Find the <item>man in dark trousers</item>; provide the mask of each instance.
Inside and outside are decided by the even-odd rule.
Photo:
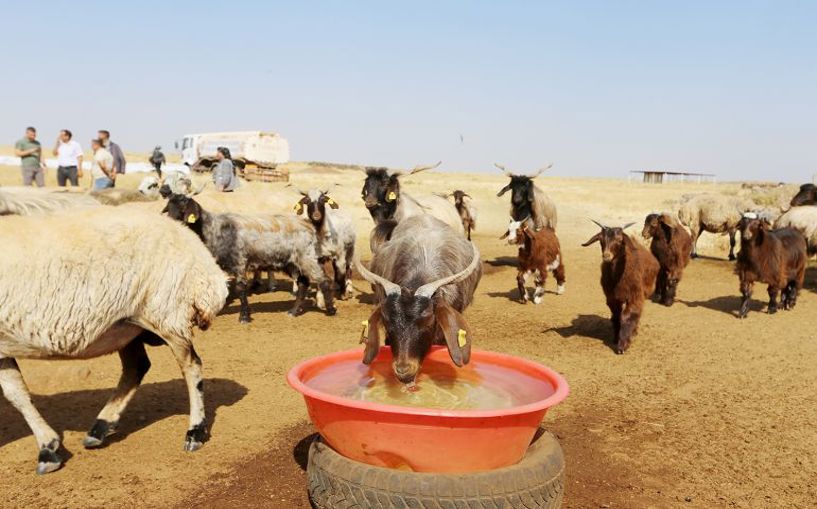
[[[107,130],[98,130],[98,139],[102,141],[104,147],[110,152],[114,159],[114,171],[118,174],[124,174],[126,169],[126,162],[124,154],[119,145],[110,140],[110,132]]]
[[[156,146],[150,158],[150,162],[154,167],[157,172],[159,178],[161,179],[162,175],[161,169],[162,165],[166,163],[165,155],[161,151],[161,146]]]

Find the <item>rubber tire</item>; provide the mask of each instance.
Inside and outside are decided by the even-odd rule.
[[[524,458],[518,463],[512,466],[485,472],[458,474],[439,474],[407,472],[368,465],[343,457],[317,437],[310,446],[307,469],[309,498],[315,509],[557,509],[561,507],[564,489],[564,459],[561,447],[553,435],[545,432],[528,449]]]

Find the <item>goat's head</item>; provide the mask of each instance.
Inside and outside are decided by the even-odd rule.
[[[644,226],[642,231],[642,235],[645,239],[649,239],[655,236],[658,232],[658,230],[661,226],[661,214],[656,213],[652,213],[647,215],[645,219]]]
[[[480,257],[478,249],[472,244],[473,256],[468,266],[459,273],[421,286],[413,292],[369,271],[356,259],[356,263],[359,273],[370,283],[381,287],[385,296],[369,317],[367,335],[361,339],[365,342],[364,363],[369,365],[377,355],[380,345],[380,325],[385,331],[393,355],[392,370],[399,381],[405,384],[413,384],[419,372],[423,361],[435,338],[442,332],[451,359],[458,366],[463,366],[470,361],[471,337],[470,328],[462,315],[450,305],[438,291],[443,286],[461,281],[471,275],[479,267]]]
[[[592,221],[602,229],[581,246],[587,247],[598,241],[601,246],[602,258],[604,262],[610,262],[620,253],[623,248],[625,241],[624,229],[636,223],[630,223],[620,227],[608,227],[594,220]]]
[[[801,185],[799,192],[791,199],[790,206],[817,205],[817,186],[810,183]]]
[[[524,239],[525,231],[527,227],[525,225],[530,218],[529,216],[519,221],[517,221],[512,218],[510,220],[509,225],[505,233],[499,239],[507,239],[508,244],[516,244],[521,243]]]
[[[193,228],[200,224],[202,213],[202,208],[192,197],[181,194],[170,194],[166,205],[162,211],[162,213],[173,219],[184,223]]]
[[[528,203],[533,202],[535,198],[533,180],[543,172],[553,166],[551,164],[539,169],[531,175],[525,175],[513,174],[502,165],[495,163],[495,166],[504,172],[506,176],[510,178],[510,182],[497,193],[497,196],[500,197],[510,190],[512,191],[511,200],[512,205],[516,206],[520,206],[527,202]]]
[[[410,175],[438,167],[441,161],[434,165],[418,166],[406,173],[401,170],[390,169],[383,167],[368,167],[364,168],[366,176],[362,190],[362,198],[366,207],[369,211],[373,218],[383,220],[391,218],[396,208],[400,193],[400,186],[399,177],[405,174]]]
[[[319,190],[313,189],[307,192],[299,191],[302,197],[294,206],[293,210],[296,215],[301,215],[306,210],[307,217],[317,229],[321,229],[326,216],[326,205],[333,209],[338,209],[339,205],[329,195],[329,190]]]
[[[762,214],[755,212],[747,212],[742,215],[742,217],[738,225],[738,230],[740,231],[742,240],[749,241],[762,238],[763,234],[767,231],[772,228],[771,222]]]
[[[470,195],[461,190],[456,190],[451,193],[454,199],[454,202],[458,209],[464,205],[464,201],[465,197],[470,198]]]

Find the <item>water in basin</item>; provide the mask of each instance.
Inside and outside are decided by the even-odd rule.
[[[356,360],[339,361],[323,369],[305,381],[307,385],[319,391],[350,399],[392,405],[457,410],[486,410],[506,408],[532,403],[545,398],[554,392],[553,388],[548,382],[506,367],[488,363],[474,363],[463,368],[458,368],[448,363],[425,359],[414,390],[409,390],[395,378],[390,362],[374,362],[369,367]]]

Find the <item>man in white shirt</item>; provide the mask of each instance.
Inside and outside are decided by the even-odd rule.
[[[72,134],[70,130],[64,129],[59,132],[56,144],[52,152],[57,158],[58,165],[57,174],[57,182],[60,187],[65,187],[68,180],[74,188],[79,185],[78,181],[82,174],[83,153],[80,144],[72,139]]]

